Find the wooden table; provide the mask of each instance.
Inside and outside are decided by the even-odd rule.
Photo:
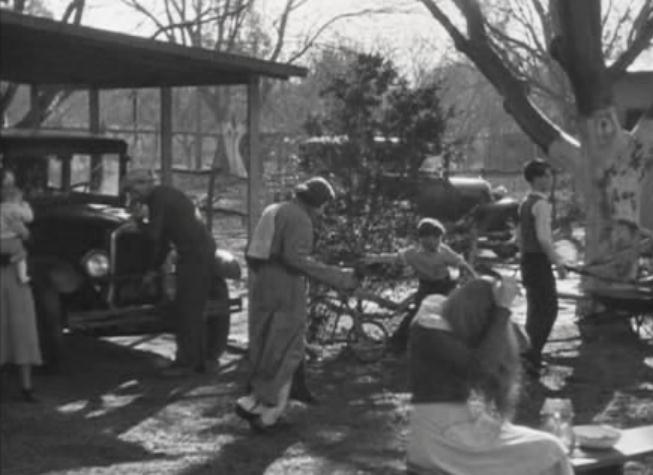
[[[623,467],[625,463],[637,457],[653,453],[653,425],[644,426],[621,430],[621,437],[612,449],[599,450],[595,450],[576,448],[572,455],[572,464],[576,474],[582,473],[596,475],[621,475],[623,472]]]

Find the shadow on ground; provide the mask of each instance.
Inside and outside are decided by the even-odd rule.
[[[341,473],[405,473],[404,455],[403,451],[407,413],[407,393],[398,390],[404,386],[404,362],[392,360],[366,365],[356,362],[344,351],[309,367],[309,387],[321,399],[318,406],[308,407],[295,403],[287,417],[291,425],[272,434],[252,434],[244,422],[236,419],[236,424],[245,432],[240,432],[210,460],[183,471],[184,475],[223,473],[255,474],[270,473],[286,474]],[[210,433],[221,434],[233,427],[232,423],[217,424],[209,429]],[[223,411],[226,404],[219,403],[210,410],[218,412]],[[233,399],[227,403],[228,410],[232,409]]]
[[[42,404],[30,405],[14,402],[15,384],[2,385],[2,474],[66,473],[155,474],[315,474],[350,473],[405,474],[404,460],[409,406],[405,359],[388,359],[364,366],[334,347],[323,361],[309,365],[309,386],[322,403],[312,408],[293,403],[288,418],[292,425],[271,435],[256,435],[233,412],[233,403],[240,394],[245,375],[242,355],[226,354],[220,372],[179,381],[158,379],[154,375],[162,360],[156,353],[92,338],[69,336],[69,368],[66,374],[36,378]],[[653,346],[610,327],[584,327],[565,321],[558,324],[546,350],[550,369],[543,378],[526,383],[516,421],[537,427],[540,407],[546,397],[571,397],[576,413],[576,423],[607,422],[623,428],[653,422]]]
[[[546,348],[549,368],[539,381],[527,381],[518,414],[518,421],[535,426],[539,425],[539,411],[545,398],[570,398],[575,408],[575,424],[606,423],[623,428],[653,423],[653,341],[640,338],[628,327],[627,320],[615,318],[607,321],[597,322],[590,319],[578,324],[557,326],[552,338]]]
[[[144,444],[121,436],[193,389],[195,385],[192,380],[183,382],[159,379],[154,375],[163,362],[154,354],[84,336],[70,335],[66,337],[66,365],[60,374],[36,375],[35,382],[39,404],[22,403],[18,396],[15,370],[4,369],[2,389],[0,390],[2,423],[1,436],[2,452],[1,473],[6,474],[30,474],[72,470],[85,467],[107,467],[126,462],[139,462],[168,456],[148,449]]]

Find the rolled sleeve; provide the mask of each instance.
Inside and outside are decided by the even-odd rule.
[[[457,267],[463,265],[465,262],[464,257],[460,254],[453,251],[450,247],[445,244],[441,244],[440,250],[445,262],[448,266]]]

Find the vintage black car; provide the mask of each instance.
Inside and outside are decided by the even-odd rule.
[[[421,215],[437,218],[449,227],[449,241],[458,251],[466,252],[472,244],[480,249],[489,249],[502,259],[514,257],[519,250],[513,237],[518,221],[518,200],[508,196],[497,196],[488,181],[480,177],[454,176],[450,177],[423,175],[418,180],[416,201],[417,209]]]
[[[170,305],[174,292],[174,248],[170,253],[155,285],[144,286],[142,277],[146,270],[149,243],[126,209],[124,196],[120,194],[120,180],[128,168],[127,144],[124,140],[88,134],[3,130],[0,134],[0,154],[3,166],[12,169],[34,211],[35,218],[30,227],[31,236],[27,244],[30,270],[45,358],[55,364],[60,354],[62,330],[129,333],[163,331],[171,329]],[[230,324],[230,313],[240,309],[240,298],[230,298],[226,278],[240,278],[240,268],[236,260],[225,250],[217,250],[215,258],[215,276],[207,312],[210,332],[219,340],[222,350],[226,345]]]
[[[510,196],[497,197],[488,181],[479,176],[445,176],[443,164],[445,159],[441,156],[426,157],[415,175],[397,171],[395,166],[402,163],[399,140],[377,137],[374,142],[378,160],[383,166],[372,174],[368,168],[365,173],[373,177],[378,194],[389,200],[399,203],[407,201],[413,205],[418,215],[436,218],[443,222],[448,229],[448,242],[458,251],[468,255],[472,247],[491,250],[500,260],[514,257],[519,251],[514,239],[514,232],[518,219],[518,201]],[[349,142],[345,136],[309,137],[300,144],[301,168],[325,176],[343,174],[347,174],[347,181],[360,181],[360,177],[352,176],[361,171],[352,166],[352,154],[347,147]],[[432,163],[440,164],[433,167]]]

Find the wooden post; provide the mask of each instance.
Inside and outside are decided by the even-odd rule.
[[[247,126],[248,154],[247,158],[248,164],[247,187],[247,243],[249,244],[259,217],[261,212],[260,194],[260,190],[262,183],[262,166],[259,147],[260,147],[259,138],[260,114],[261,102],[258,76],[250,76],[248,81],[247,90],[248,101],[247,104]],[[248,273],[248,302],[251,302],[252,294],[252,286],[253,282],[251,277]],[[251,303],[248,307],[249,316],[251,317],[252,308]]]
[[[160,164],[161,170],[161,179],[162,183],[168,185],[172,184],[172,89],[169,87],[162,87],[160,90],[160,121],[161,125],[160,130],[161,156],[161,160]]]
[[[195,126],[196,130],[195,139],[195,153],[194,168],[199,171],[202,170],[203,160],[203,140],[202,107],[202,100],[200,95],[199,86],[195,90]]]
[[[96,88],[92,88],[88,90],[89,100],[89,129],[92,134],[100,134],[100,107],[99,90]],[[89,186],[91,191],[99,191],[101,186],[103,177],[103,165],[101,155],[95,154],[91,155],[90,172],[90,182]]]
[[[29,98],[30,100],[29,104],[30,108],[33,108],[37,106],[38,102],[38,86],[34,84],[31,84],[29,90],[30,94]]]
[[[30,110],[34,110],[39,107],[39,90],[37,84],[31,84],[29,90],[30,93],[29,98],[29,102]],[[34,129],[38,128],[38,122],[34,120],[32,127]]]
[[[258,76],[253,76],[249,78],[248,87],[248,114],[247,118],[248,134],[248,201],[248,242],[251,237],[261,212],[260,191],[262,184],[262,166],[260,154],[260,146],[259,135],[261,99],[260,100],[259,80]]]

